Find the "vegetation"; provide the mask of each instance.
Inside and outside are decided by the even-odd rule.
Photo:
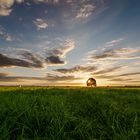
[[[64,88],[32,88],[34,87],[26,88],[12,88],[2,87],[0,90],[0,140],[139,140],[140,138],[140,89],[118,88]]]

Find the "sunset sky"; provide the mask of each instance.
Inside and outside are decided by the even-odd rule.
[[[97,85],[101,86],[108,85],[140,85],[140,0],[0,0],[0,85],[47,85],[65,86],[66,85],[85,85],[87,79],[91,77],[95,78],[97,81]]]

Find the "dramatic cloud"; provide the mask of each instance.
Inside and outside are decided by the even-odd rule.
[[[48,48],[47,47],[46,54],[46,63],[49,64],[53,64],[51,65],[56,64],[63,64],[67,63],[63,60],[60,60],[64,58],[66,54],[75,48],[75,44],[74,41],[70,40],[68,40],[60,43],[58,42],[60,44],[56,44],[60,47],[50,49]]]
[[[46,63],[48,64],[52,64],[50,65],[55,64],[57,65],[58,64],[64,64],[66,62],[62,60],[61,61],[59,56],[50,56],[46,58]]]
[[[0,67],[10,67],[15,66],[31,68],[43,68],[47,66],[58,65],[67,63],[66,62],[64,59],[67,53],[71,51],[75,46],[74,41],[68,40],[64,41],[61,41],[61,44],[55,44],[59,46],[56,48],[50,48],[52,49],[47,48],[46,50],[43,50],[42,54],[40,53],[41,54],[32,53],[31,51],[23,49],[6,48],[8,49],[4,50],[6,49],[0,49],[1,53],[0,54]],[[43,54],[44,53],[46,54]]]
[[[60,69],[53,70],[64,74],[72,73],[81,72],[92,72],[96,70],[97,68],[93,66],[80,66],[78,65],[72,68],[66,69],[67,68],[61,69]]]
[[[25,59],[26,60],[18,58],[13,58],[6,56],[8,55],[0,54],[0,67],[5,67],[18,66],[22,67],[35,68],[43,68],[43,64],[41,60],[39,59],[37,58],[39,57],[33,56],[35,55],[29,52],[24,52],[26,51],[22,52],[21,57],[24,57]]]
[[[89,60],[94,60],[92,61],[97,60],[111,59],[109,60],[114,59],[118,59],[116,60],[123,59],[135,59],[140,58],[140,56],[138,55],[136,55],[140,50],[136,48],[122,48],[118,49],[113,49],[107,50],[99,54],[94,54],[97,52],[93,52],[91,55],[90,53]]]
[[[48,25],[47,21],[39,18],[37,18],[34,22],[34,23],[37,27],[38,30],[45,29],[49,26]]]

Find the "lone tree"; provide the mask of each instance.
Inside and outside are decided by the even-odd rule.
[[[96,87],[97,83],[96,85],[96,80],[93,78],[89,78],[87,81],[87,86],[90,87]]]

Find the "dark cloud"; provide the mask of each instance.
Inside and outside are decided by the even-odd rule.
[[[52,64],[50,65],[55,64],[64,64],[65,63],[62,59],[61,61],[59,56],[50,56],[46,58],[46,63],[48,64]]]
[[[31,68],[42,68],[48,65],[64,64],[67,62],[64,59],[67,53],[71,51],[75,46],[74,41],[70,40],[65,40],[67,41],[61,41],[61,45],[60,42],[56,42],[59,43],[55,45],[57,45],[57,48],[51,48],[50,46],[51,49],[48,48],[38,55],[35,53],[30,52],[29,50],[12,48],[5,49],[1,49],[0,58],[0,67],[8,67],[15,66]]]
[[[46,49],[46,58],[45,60],[47,64],[53,64],[51,65],[56,64],[63,64],[67,63],[63,60],[62,60],[68,52],[69,52],[75,48],[75,46],[74,41],[70,40],[66,41],[68,40],[64,41],[60,41],[54,42],[57,44],[55,44],[57,47],[58,48]]]
[[[94,66],[80,66],[78,65],[72,68],[66,69],[67,68],[61,69],[60,69],[53,70],[64,74],[70,73],[81,72],[92,72],[96,70],[97,68]]]
[[[13,58],[6,56],[8,55],[0,54],[0,67],[6,67],[17,66],[21,67],[34,68],[41,68],[43,67],[43,63],[36,57],[31,53],[29,52],[24,52],[23,54],[22,52],[22,56],[26,58],[26,60],[25,60],[18,58]]]
[[[22,51],[21,53],[22,57],[28,61],[30,61],[33,65],[33,67],[38,67],[39,68],[43,67],[43,58],[42,58],[39,56],[28,51]]]

